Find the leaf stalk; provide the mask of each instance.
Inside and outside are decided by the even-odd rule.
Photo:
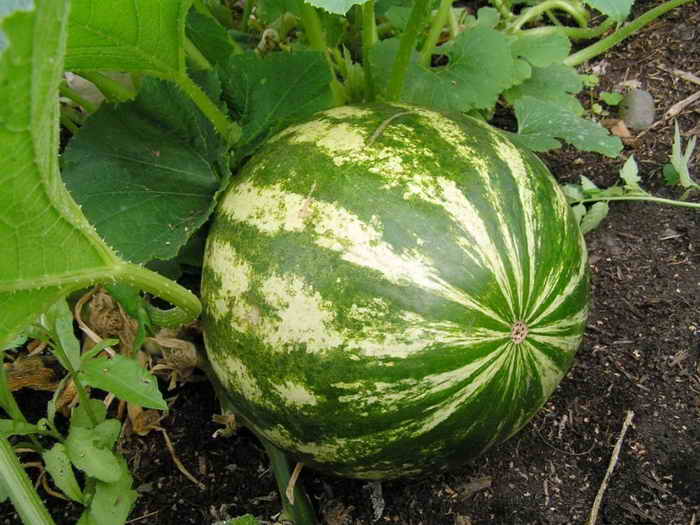
[[[627,38],[666,12],[694,0],[670,0],[665,3],[644,13],[633,21],[617,30],[607,37],[571,55],[564,60],[564,64],[570,66],[576,66],[588,61],[602,54],[623,40]]]
[[[419,63],[425,67],[429,67],[432,55],[444,27],[448,20],[450,10],[452,9],[453,0],[441,0],[441,2],[437,12],[434,17],[427,37],[421,49]]]
[[[416,0],[412,10],[405,30],[401,38],[397,55],[393,67],[388,87],[387,98],[391,102],[399,99],[403,90],[408,69],[412,55],[415,49],[418,36],[428,12],[430,4],[430,0]]]
[[[19,461],[11,445],[6,437],[0,435],[0,470],[3,474],[2,482],[9,494],[11,500],[23,523],[35,525],[54,525],[54,522],[33,486],[30,480]]]

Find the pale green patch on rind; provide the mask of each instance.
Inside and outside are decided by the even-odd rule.
[[[215,318],[220,319],[228,316],[240,296],[249,289],[252,277],[252,268],[248,262],[240,258],[233,247],[228,243],[217,239],[209,240],[204,265],[209,268],[220,281],[221,285],[216,295],[209,303],[209,310]]]
[[[284,382],[274,386],[275,392],[280,395],[284,402],[288,405],[299,407],[312,406],[319,404],[319,398],[302,384],[289,381]]]
[[[278,185],[257,187],[251,179],[238,185],[236,192],[230,192],[222,204],[220,211],[233,222],[242,222],[258,229],[261,233],[272,235],[281,232],[301,232],[307,228],[313,232],[315,244],[322,248],[338,252],[343,260],[379,272],[391,283],[418,287],[482,313],[502,323],[507,324],[499,315],[449,283],[439,274],[429,255],[410,249],[398,254],[393,247],[383,240],[382,233],[374,224],[365,223],[356,216],[338,205],[313,199],[311,195],[305,196],[285,191]],[[450,179],[415,175],[416,183],[410,184],[410,191],[427,201],[443,206],[447,212],[463,225],[465,232],[476,238],[476,243],[466,243],[460,238],[454,239],[475,262],[496,272],[502,283],[507,284],[507,278],[496,248],[493,244],[478,213]],[[435,194],[437,184],[440,194]]]

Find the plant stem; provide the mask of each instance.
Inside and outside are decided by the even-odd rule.
[[[511,10],[509,0],[490,0],[490,2],[499,12],[501,16],[505,22],[509,22],[514,16]]]
[[[655,203],[700,209],[700,203],[696,203],[684,201],[651,196],[636,195],[632,195],[628,196],[623,196],[600,198],[591,198],[578,200],[569,202],[571,205],[597,202],[604,201],[602,202],[613,201],[640,201],[653,202]]]
[[[70,116],[62,111],[60,117],[60,122],[63,127],[70,131],[71,135],[75,135],[79,132],[79,128],[75,122],[74,122]]]
[[[564,60],[564,65],[575,66],[581,64],[590,60],[603,53],[657,18],[668,11],[695,0],[670,0],[665,3],[644,13],[633,21],[616,31],[607,37],[571,55]]]
[[[241,32],[248,32],[248,25],[250,17],[252,13],[252,10],[257,0],[246,0],[244,5],[244,9],[242,21]]]
[[[511,33],[519,31],[525,24],[537,18],[546,12],[555,9],[559,9],[568,13],[572,16],[579,26],[585,28],[588,24],[588,14],[582,6],[573,4],[567,0],[547,0],[526,10],[512,20],[507,29],[507,31]]]
[[[157,273],[135,264],[125,264],[116,271],[115,280],[123,281],[133,286],[157,296],[177,306],[167,312],[159,320],[161,326],[168,327],[180,326],[197,318],[201,312],[202,305],[198,298],[193,294],[173,281]],[[169,318],[173,323],[166,323]]]
[[[308,40],[312,48],[323,53],[325,53],[327,46],[325,36],[323,32],[320,18],[315,8],[302,0],[299,0],[302,22]]]
[[[227,116],[185,72],[175,79],[180,88],[188,95],[197,106],[212,123],[219,134],[226,140],[229,145],[234,145],[240,138],[242,132],[240,126],[230,120]]]
[[[365,77],[366,93],[366,100],[372,103],[375,99],[375,93],[371,67],[370,52],[372,48],[378,40],[376,22],[374,0],[369,0],[360,7],[362,18],[362,52],[363,68]]]
[[[84,409],[94,428],[99,423],[90,405],[90,399],[78,376],[77,372],[64,350],[58,342],[53,347],[53,351],[57,356],[59,360],[66,369],[73,380],[78,394],[80,404]],[[55,342],[60,339],[54,335],[52,338]]]
[[[283,451],[265,439],[259,436],[260,441],[262,442],[270,459],[272,469],[276,479],[278,488],[283,504],[284,509],[295,525],[313,525],[317,523],[313,509],[306,493],[303,489],[300,483],[295,483],[294,490],[294,503],[292,504],[287,497],[287,489],[290,478],[290,467],[288,459]]]
[[[572,40],[582,40],[595,38],[603,34],[615,24],[613,20],[608,18],[599,25],[594,27],[583,28],[579,27],[557,26],[543,26],[525,30],[519,30],[518,35],[537,35],[542,36],[557,33],[563,34]]]
[[[294,487],[294,505],[290,504],[286,494],[290,476],[289,463],[284,453],[276,446],[259,436],[270,458],[271,466],[274,473],[283,507],[295,525],[313,525],[317,523],[312,505],[309,498],[304,489],[302,484],[296,483]],[[200,355],[198,367],[203,370],[210,381],[213,387],[223,412],[237,413],[231,401],[226,390],[215,374],[210,363],[205,355]]]
[[[23,523],[34,525],[54,525],[54,521],[43,504],[26,473],[18,460],[10,443],[4,436],[0,436],[0,472],[2,472],[2,478],[0,482],[9,495],[11,500]]]
[[[449,13],[452,8],[453,0],[441,0],[439,8],[433,19],[428,35],[423,45],[420,55],[419,63],[425,67],[429,67],[433,51],[436,46],[446,22],[447,22]]]
[[[213,69],[212,65],[190,39],[186,37],[185,40],[184,45],[185,53],[197,70],[209,70]]]
[[[300,7],[302,24],[304,28],[307,38],[312,48],[324,54],[329,65],[332,75],[330,85],[335,105],[342,105],[346,99],[343,88],[336,77],[333,61],[327,51],[327,44],[323,30],[321,20],[315,7],[301,0],[297,0]]]
[[[136,90],[101,73],[93,71],[80,71],[79,75],[94,84],[103,94],[109,101],[119,103],[134,99],[137,94]]]
[[[97,111],[98,106],[92,102],[88,100],[79,93],[70,87],[64,80],[59,86],[59,91],[60,95],[69,99],[75,103],[83,108],[86,112],[91,114]]]
[[[398,52],[394,63],[388,88],[387,99],[390,101],[398,100],[402,93],[408,69],[412,55],[415,50],[416,42],[429,8],[430,4],[430,0],[415,0],[406,28],[401,38]]]

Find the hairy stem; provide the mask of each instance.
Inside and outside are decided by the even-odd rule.
[[[428,35],[421,49],[419,63],[425,67],[429,67],[433,51],[436,46],[443,29],[448,19],[450,10],[451,12],[453,0],[441,0],[439,8],[433,19]]]
[[[169,327],[180,326],[197,318],[201,312],[202,305],[198,298],[192,293],[171,280],[142,266],[131,264],[125,264],[120,268],[115,276],[115,280],[125,282],[135,287],[148,292],[177,306],[173,309],[164,311],[158,319],[160,326]],[[151,310],[148,315],[153,315]]]
[[[568,0],[547,0],[526,10],[512,20],[507,29],[510,32],[515,32],[520,30],[524,25],[549,11],[557,9],[564,11],[571,15],[579,26],[585,28],[588,24],[588,13],[580,4],[572,2]]]
[[[575,66],[588,61],[604,53],[611,48],[660,16],[670,10],[695,0],[670,0],[665,3],[655,8],[651,9],[628,24],[622,27],[607,37],[571,55],[564,60],[564,64],[571,66]]]
[[[240,138],[242,132],[240,126],[231,120],[227,116],[186,73],[177,76],[176,81],[179,86],[192,100],[197,106],[212,123],[219,134],[226,140],[229,145],[234,145]]]
[[[387,97],[389,101],[394,101],[399,99],[403,90],[405,80],[412,55],[415,50],[416,42],[429,8],[430,4],[429,0],[416,0],[412,10],[405,30],[401,38],[398,52],[393,66],[388,89]]]
[[[614,21],[608,18],[599,25],[594,27],[584,28],[579,27],[557,26],[543,26],[519,31],[518,35],[540,35],[538,36],[550,35],[554,33],[562,33],[571,40],[583,40],[595,38],[601,35],[615,25]]]
[[[490,0],[490,2],[500,13],[501,17],[505,22],[509,22],[514,16],[512,12],[509,0]]]
[[[52,525],[55,523],[48,512],[15,454],[13,449],[6,437],[0,435],[0,472],[2,472],[2,483],[23,523],[35,525]]]
[[[372,48],[376,43],[378,39],[376,23],[374,0],[370,0],[361,6],[362,26],[362,52],[363,68],[365,77],[366,93],[366,101],[373,102],[375,98],[374,82],[373,82],[370,57],[370,52]]]

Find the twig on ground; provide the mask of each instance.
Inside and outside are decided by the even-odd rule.
[[[669,119],[674,117],[681,113],[684,109],[698,100],[700,100],[700,91],[695,93],[671,106],[665,113],[665,119]]]
[[[301,471],[303,467],[303,463],[297,462],[293,471],[290,477],[286,490],[286,496],[290,504],[294,506],[294,489],[299,476]]]
[[[185,467],[179,459],[176,454],[173,446],[168,434],[164,429],[160,427],[156,427],[156,430],[160,430],[165,440],[168,449],[171,455],[173,461],[180,472],[202,490],[205,490],[205,485],[196,479]]]
[[[621,448],[625,435],[632,422],[634,416],[634,412],[630,410],[628,411],[619,436],[613,451],[609,465],[603,480],[594,501],[589,518],[588,525],[595,525],[602,500],[603,497],[608,485],[610,477],[618,461]]]

